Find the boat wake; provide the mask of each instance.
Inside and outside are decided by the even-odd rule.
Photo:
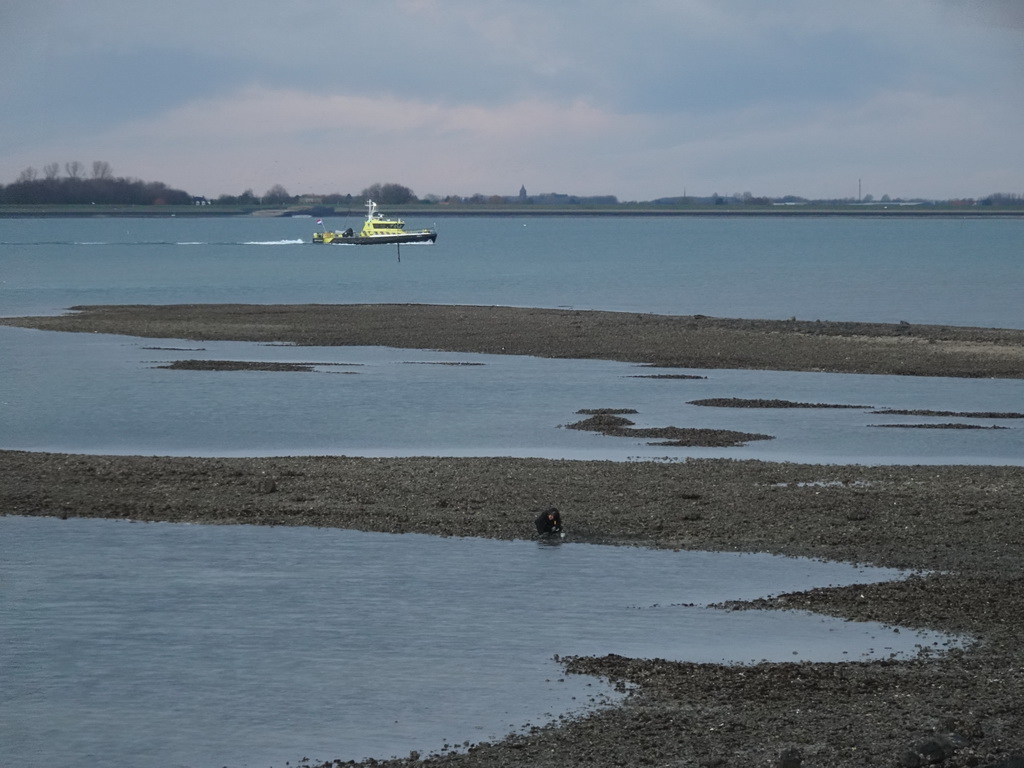
[[[255,245],[264,246],[305,244],[307,241],[301,238],[290,239],[259,241],[118,241],[42,241],[36,242],[0,241],[0,246],[79,246],[92,247],[96,246],[115,247],[160,246],[222,246]]]
[[[288,240],[264,241],[157,241],[150,240],[142,241],[49,241],[29,243],[0,241],[0,246],[96,246],[119,247],[158,246],[221,246],[254,245],[300,244],[306,242],[301,239],[290,239]]]

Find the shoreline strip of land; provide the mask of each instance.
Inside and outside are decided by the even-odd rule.
[[[575,359],[609,359],[667,368],[776,370],[976,378],[1024,378],[1024,330],[897,323],[893,324],[810,320],[757,320],[598,311],[487,306],[402,304],[272,305],[235,304],[79,306],[60,316],[0,318],[0,324],[55,331],[120,334],[139,337],[193,340],[227,340],[319,346],[375,346]]]

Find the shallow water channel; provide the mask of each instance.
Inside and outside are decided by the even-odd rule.
[[[610,460],[716,457],[817,463],[1021,465],[1024,461],[1024,419],[887,416],[885,409],[926,409],[961,412],[1018,412],[1024,397],[1024,382],[1012,380],[728,370],[686,370],[697,379],[650,378],[681,373],[679,369],[657,369],[604,360],[565,360],[367,347],[302,347],[234,342],[141,338],[0,328],[0,449],[83,453],[207,456],[349,455],[354,456],[500,456]],[[726,429],[771,435],[774,439],[722,448],[664,446],[645,438],[607,436],[563,426],[579,421],[584,408],[627,408],[636,426]],[[305,363],[310,371],[169,370],[167,366],[182,360]],[[761,399],[860,406],[843,408],[729,408],[692,404],[707,398]],[[974,429],[874,428],[881,424],[968,422]]]
[[[862,660],[914,654],[921,646],[946,646],[946,637],[865,623],[848,623],[801,612],[720,611],[707,604],[833,584],[872,582],[901,577],[897,571],[766,555],[675,552],[581,544],[377,534],[332,529],[207,526],[71,519],[0,517],[0,587],[4,639],[0,646],[0,765],[37,766],[174,767],[279,766],[300,761],[394,756],[499,738],[512,731],[615,701],[619,695],[597,679],[564,675],[553,655],[606,654],[711,662]]]

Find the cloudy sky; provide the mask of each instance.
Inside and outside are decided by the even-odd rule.
[[[23,169],[53,163],[107,161],[116,175],[161,182],[210,197],[283,185],[291,193],[355,193],[376,182],[405,184],[418,195],[516,194],[522,184],[532,193],[613,194],[624,200],[748,191],[758,196],[856,197],[859,182],[864,194],[945,199],[1024,190],[1024,0],[379,0],[4,0],[0,7],[0,183],[12,183]]]

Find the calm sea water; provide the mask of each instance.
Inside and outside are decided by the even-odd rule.
[[[792,614],[724,614],[701,607],[708,602],[895,575],[803,561],[561,545],[379,536],[338,531],[228,528],[0,518],[0,596],[5,628],[0,650],[0,765],[264,766],[310,758],[385,756],[478,740],[615,698],[595,681],[562,678],[553,654],[610,653],[705,660],[865,658],[907,652],[940,639]],[[627,459],[712,455],[820,462],[1024,464],[1024,426],[1013,420],[966,420],[1001,430],[876,429],[871,424],[936,421],[871,414],[869,410],[759,411],[694,407],[686,401],[710,397],[753,397],[951,411],[1021,411],[1021,382],[732,371],[692,371],[708,378],[688,381],[635,378],[659,371],[603,361],[565,361],[373,348],[328,349],[40,332],[0,327],[0,448],[170,455],[489,455]],[[1020,298],[1024,221],[888,221],[873,219],[440,219],[438,244],[397,249],[311,246],[312,219],[149,219],[0,220],[0,315],[49,314],[80,304],[228,302],[405,302],[562,307],[660,313],[1024,327]],[[719,451],[667,448],[561,428],[592,407],[635,408],[637,426],[708,426],[772,434],[777,439]],[[171,372],[158,366],[188,358],[314,362],[311,373]]]
[[[312,219],[0,219],[0,313],[8,315],[60,312],[72,304],[215,302],[401,302],[533,306],[756,318],[788,318],[949,324],[1024,328],[1019,289],[1024,281],[1024,219],[1004,220],[763,219],[673,218],[510,218],[440,218],[437,245],[403,247],[400,262],[394,249],[313,246],[309,241],[315,225]],[[357,223],[339,218],[325,222],[332,229]],[[410,219],[410,226],[433,223]]]
[[[279,766],[308,757],[319,760],[399,755],[486,740],[568,713],[615,702],[617,695],[598,680],[564,675],[553,654],[605,654],[711,661],[861,660],[912,655],[922,646],[942,650],[950,642],[933,633],[901,632],[872,623],[846,623],[806,613],[726,612],[709,609],[706,603],[829,584],[862,583],[898,577],[895,571],[760,555],[681,553],[592,546],[385,535],[327,529],[181,525],[0,517],[0,583],[4,641],[0,645],[0,765],[28,768],[61,765],[112,768],[192,766]]]

